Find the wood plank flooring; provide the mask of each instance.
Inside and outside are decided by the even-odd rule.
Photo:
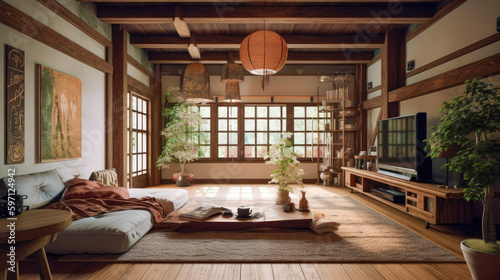
[[[465,263],[327,263],[218,263],[214,264],[196,263],[173,264],[157,263],[120,263],[112,264],[90,263],[63,263],[51,258],[50,263],[53,279],[65,279],[80,280],[101,279],[112,280],[116,279],[145,280],[155,279],[182,280],[190,279],[197,280],[259,280],[274,280],[278,279],[291,280],[341,279],[352,280],[378,279],[397,280],[472,279]],[[433,226],[429,229],[425,229],[425,224],[421,221],[382,203],[357,193],[351,193],[345,188],[328,187],[318,186],[332,193],[342,195],[348,195],[392,219],[453,253],[461,256],[459,245],[460,241],[476,234],[477,226]],[[251,195],[255,199],[262,197],[274,196],[275,185],[231,185],[195,184],[186,188],[190,193],[190,197],[209,196],[207,197],[224,196],[231,197],[235,199]],[[34,262],[20,262],[20,279],[39,279],[37,267]],[[157,187],[168,188],[176,188],[176,185],[163,185]]]

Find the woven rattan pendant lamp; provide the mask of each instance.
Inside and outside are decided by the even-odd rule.
[[[221,82],[225,83],[225,92],[224,101],[232,102],[237,101],[241,101],[239,86],[239,83],[244,82],[244,72],[242,66],[234,63],[233,53],[232,55],[231,51],[228,55],[228,64],[224,65],[222,69]]]
[[[236,102],[241,101],[239,83],[237,82],[230,82],[225,84],[225,90],[224,101],[229,102]]]
[[[181,88],[182,94],[184,98],[187,102],[193,103],[197,103],[208,102],[212,101],[210,93],[210,77],[209,73],[203,64],[199,63],[193,63],[187,65],[182,75],[181,84]]]
[[[242,42],[240,46],[240,59],[246,70],[255,75],[261,75],[266,77],[266,83],[268,83],[268,76],[276,73],[281,70],[285,63],[287,58],[288,52],[286,41],[281,36],[275,32],[267,30],[261,30],[253,33],[246,37]]]

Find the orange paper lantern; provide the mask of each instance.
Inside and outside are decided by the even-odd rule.
[[[288,52],[286,41],[276,32],[264,30],[266,31],[256,31],[245,38],[240,45],[240,59],[244,67],[251,73],[255,75],[272,75],[281,70],[285,63],[287,58]]]

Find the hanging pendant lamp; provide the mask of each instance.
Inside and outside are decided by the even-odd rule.
[[[230,82],[225,84],[225,92],[224,101],[229,102],[236,102],[241,101],[240,93],[239,84],[238,82]]]
[[[182,75],[181,84],[181,88],[182,94],[184,98],[187,102],[196,103],[207,102],[212,101],[210,93],[210,77],[209,73],[203,64],[199,63],[193,63],[187,65]]]
[[[275,32],[267,30],[261,30],[253,33],[246,37],[242,42],[240,46],[240,59],[244,67],[251,73],[255,75],[272,75],[281,70],[285,63],[287,58],[288,52],[286,41],[281,36]]]
[[[226,83],[230,83],[235,82],[239,83],[244,82],[244,74],[243,67],[240,65],[233,63],[229,63],[225,65],[224,65],[222,69],[221,78],[221,82]]]
[[[239,86],[239,83],[244,82],[244,72],[242,66],[234,63],[234,57],[231,51],[228,55],[228,64],[224,65],[222,69],[221,78],[221,82],[225,83],[225,92],[224,101],[230,102],[241,101]]]

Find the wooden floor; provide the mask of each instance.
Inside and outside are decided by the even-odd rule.
[[[388,264],[366,263],[348,263],[344,264],[336,263],[327,264],[323,263],[264,263],[252,264],[224,263],[210,264],[200,263],[192,264],[188,263],[182,264],[149,263],[139,264],[63,263],[52,259],[50,263],[53,279],[104,279],[108,280],[117,279],[157,279],[178,280],[191,279],[195,280],[242,279],[248,280],[263,279],[362,279],[395,279],[400,280],[423,279],[427,280],[438,279],[472,279],[465,263],[440,264],[436,263],[392,263]],[[477,226],[433,226],[429,229],[425,229],[425,224],[421,221],[382,203],[357,193],[350,193],[346,188],[326,187],[320,186],[328,191],[340,195],[348,195],[363,203],[459,256],[462,256],[459,246],[460,241],[471,236],[476,237]],[[195,184],[186,188],[190,193],[190,197],[205,196],[212,197],[223,196],[243,197],[253,190],[251,185],[225,185]],[[21,279],[39,279],[38,271],[34,262],[20,263]],[[275,185],[259,185],[259,195],[271,195],[275,189]],[[176,188],[176,185],[161,185],[165,188]]]

